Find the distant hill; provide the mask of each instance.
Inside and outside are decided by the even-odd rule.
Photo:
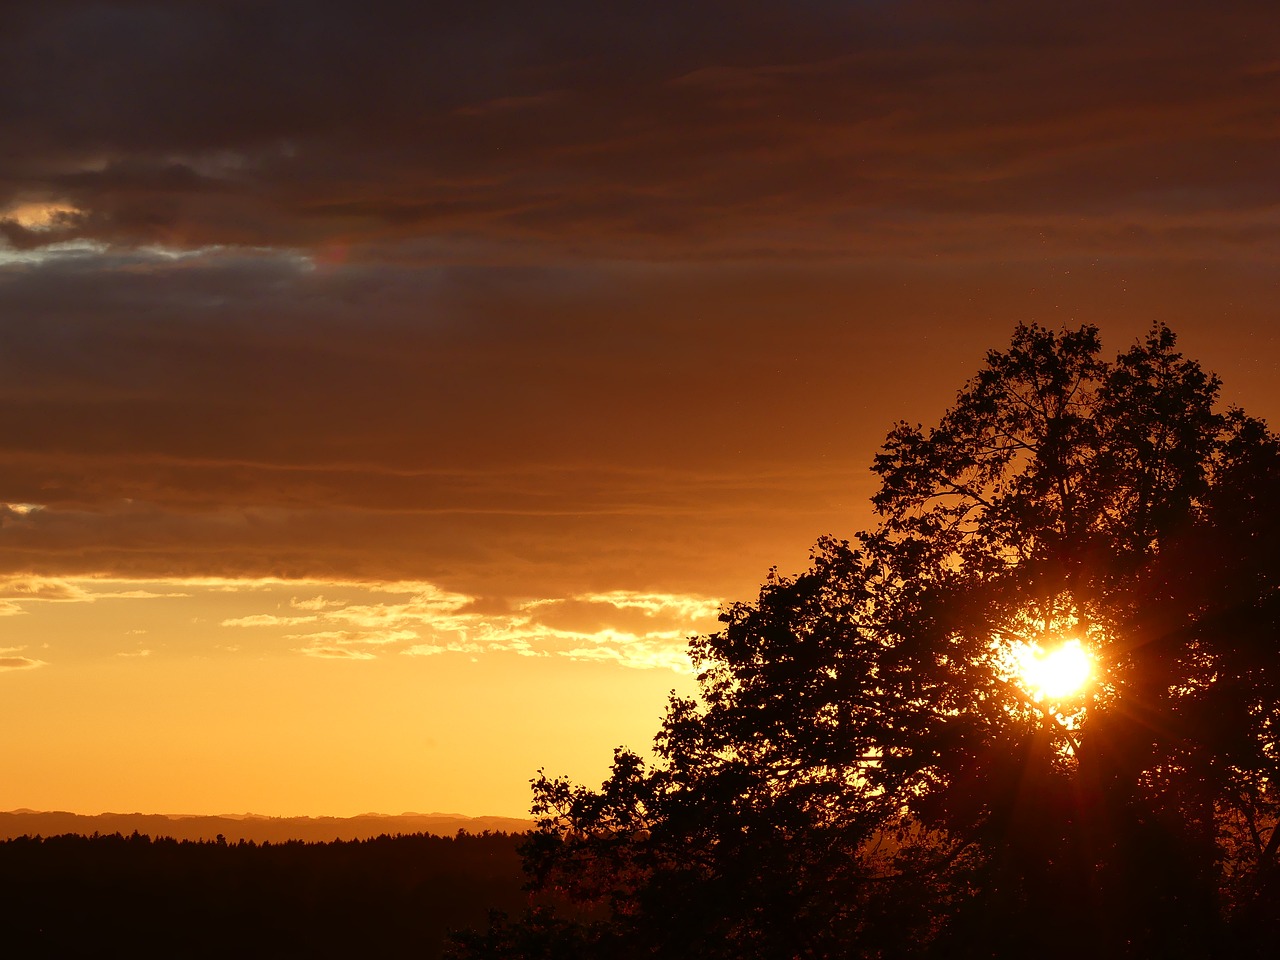
[[[229,842],[243,840],[257,842],[360,840],[385,835],[426,833],[441,836],[452,836],[461,830],[475,835],[486,831],[512,833],[528,831],[534,827],[533,820],[488,816],[473,817],[443,813],[387,815],[369,814],[348,818],[326,817],[313,818],[303,817],[275,818],[250,815],[186,816],[131,813],[127,814],[107,813],[89,816],[70,813],[18,810],[0,813],[0,840],[28,836],[115,834],[129,835],[136,832],[154,837],[170,837],[180,840],[212,840],[221,835]]]

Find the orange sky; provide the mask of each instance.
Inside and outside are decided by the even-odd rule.
[[[681,638],[712,626],[717,602],[748,597],[772,565],[797,570],[816,536],[869,526],[870,459],[894,420],[931,421],[1016,322],[1097,323],[1117,351],[1159,318],[1178,331],[1184,350],[1224,377],[1224,399],[1280,423],[1280,150],[1280,24],[1270,3],[822,2],[699,3],[668,10],[627,3],[408,5],[404,4],[142,2],[9,5],[0,50],[0,508],[0,766],[0,808],[341,815],[416,809],[523,815],[536,768],[590,779],[602,775],[614,744],[647,745],[668,689],[690,690]]]

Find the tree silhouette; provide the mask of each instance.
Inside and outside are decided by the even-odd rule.
[[[596,791],[541,773],[533,785],[539,826],[524,852],[534,888],[559,892],[599,912],[592,923],[564,926],[573,956],[753,958],[876,956],[1004,957],[1260,955],[1277,930],[1277,766],[1280,762],[1280,550],[1277,541],[1280,446],[1264,424],[1236,410],[1218,410],[1219,381],[1177,351],[1175,334],[1161,325],[1112,362],[1102,361],[1098,331],[1019,326],[1008,349],[992,352],[935,428],[895,425],[876,460],[878,528],[849,542],[828,538],[816,544],[810,570],[792,578],[771,573],[756,601],[726,608],[721,631],[691,641],[700,696],[670,699],[651,762],[620,748],[608,780]],[[1093,679],[1081,692],[1052,694],[1032,688],[1018,670],[1019,656],[1074,639],[1094,658]],[[461,956],[502,956],[519,923],[471,940]],[[539,916],[540,937],[556,928]]]
[[[148,958],[304,957],[308,958],[413,957],[428,960],[440,957],[449,931],[486,924],[486,904],[513,909],[524,903],[516,837],[504,834],[437,836],[418,834],[324,843],[292,841],[274,843],[195,841],[150,836],[134,834],[61,835],[0,840],[0,924],[4,928],[4,956],[30,958],[113,956]]]

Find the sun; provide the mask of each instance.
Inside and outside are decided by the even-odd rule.
[[[1069,640],[1047,651],[1036,646],[1028,647],[1018,656],[1019,675],[1029,691],[1039,699],[1058,700],[1068,698],[1082,691],[1093,673],[1093,659],[1078,640]]]

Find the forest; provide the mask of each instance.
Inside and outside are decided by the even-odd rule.
[[[0,923],[8,956],[61,958],[113,954],[134,957],[441,957],[451,930],[483,927],[490,909],[518,911],[527,905],[517,848],[521,836],[499,833],[445,837],[417,834],[348,841],[269,843],[179,840],[133,835],[22,837],[0,842]]]

